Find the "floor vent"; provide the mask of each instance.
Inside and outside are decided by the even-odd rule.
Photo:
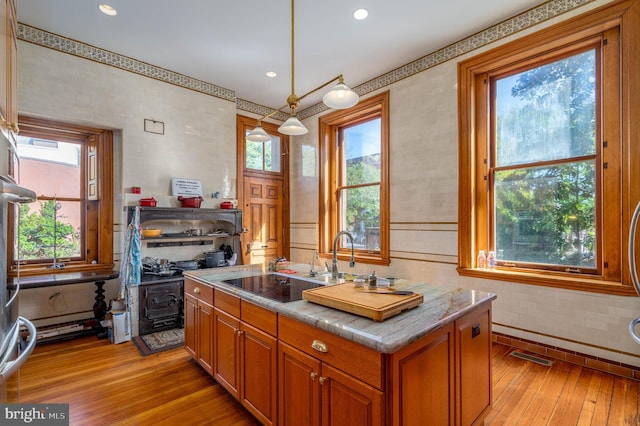
[[[510,353],[511,357],[512,356],[522,359],[534,362],[545,366],[550,367],[553,365],[553,361],[552,361],[538,357],[537,356],[524,353],[515,350]]]

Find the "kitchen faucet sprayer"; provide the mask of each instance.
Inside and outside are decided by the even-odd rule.
[[[341,235],[345,235],[350,239],[351,243],[351,256],[349,266],[353,268],[355,266],[354,247],[354,238],[348,231],[344,231],[344,230],[337,233],[334,239],[333,244],[333,248],[332,269],[331,271],[332,275],[332,279],[336,280],[338,277],[338,271],[337,248],[337,243]]]

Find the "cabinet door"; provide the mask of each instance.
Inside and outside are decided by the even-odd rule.
[[[320,389],[319,378],[321,370],[321,363],[316,359],[286,344],[280,342],[278,346],[279,388],[279,408],[278,417],[280,426],[296,426],[300,425],[311,426],[320,426]]]
[[[484,417],[491,405],[491,328],[490,310],[488,308],[471,313],[456,321],[456,327],[458,351],[458,364],[456,369],[458,376],[458,417],[461,425],[470,425],[480,421],[479,417]]]
[[[198,313],[198,331],[197,335],[198,341],[198,363],[211,375],[213,375],[213,307],[203,301],[199,301],[197,313]]]
[[[352,426],[380,426],[384,424],[384,400],[382,392],[326,364],[322,364],[322,373],[319,379],[322,395],[322,426],[331,426],[347,425]]]
[[[277,405],[277,341],[274,337],[242,322],[241,344],[242,350],[241,366],[243,373],[241,391],[241,401],[243,405],[249,411],[264,425],[273,425],[276,419]]]
[[[185,294],[184,303],[184,318],[185,324],[184,328],[185,350],[196,360],[198,360],[197,335],[198,337],[197,320],[197,299],[189,294]]]
[[[455,361],[454,356],[454,331],[453,324],[449,324],[436,331],[401,349],[391,356],[392,425],[419,426],[425,425],[436,426],[449,426],[454,424],[455,413],[454,406],[455,401],[454,370]]]
[[[240,396],[239,381],[240,374],[239,357],[240,352],[239,325],[239,320],[231,316],[216,308],[213,309],[214,320],[214,364],[213,371],[214,377],[219,384],[229,391],[234,398],[239,399]]]

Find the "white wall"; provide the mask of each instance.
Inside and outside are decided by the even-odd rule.
[[[457,261],[457,61],[510,40],[514,36],[389,85],[391,108],[390,168],[391,178],[391,264],[387,268],[375,266],[378,276],[393,275],[435,284],[481,289],[497,293],[493,317],[495,331],[634,365],[640,365],[640,350],[627,333],[629,320],[640,314],[640,299],[542,287],[458,276],[455,269]],[[216,191],[227,192],[224,196],[235,197],[235,103],[229,102],[24,42],[19,42],[19,109],[21,113],[116,129],[116,213],[121,212],[123,204],[134,204],[138,197],[127,193],[131,186],[142,186],[142,197],[155,196],[161,206],[178,205],[169,194],[169,179],[173,176],[203,180],[205,195]],[[291,252],[293,260],[307,263],[318,244],[318,139],[318,121],[316,116],[305,120],[309,134],[291,139]],[[87,284],[82,292],[68,287],[24,291],[20,310],[30,319],[91,308],[93,285]],[[572,12],[520,33],[518,37],[608,2],[597,0]],[[143,132],[144,117],[165,122],[165,136]],[[107,297],[115,295],[118,282],[107,284]],[[371,265],[357,264],[354,271],[370,273]],[[306,162],[315,162],[315,170],[302,169],[304,151]],[[207,198],[204,207],[216,207],[216,202]],[[120,238],[117,232],[115,249],[119,256]],[[65,298],[65,304],[60,301],[61,295],[48,298],[59,291]],[[115,227],[122,229],[123,220]]]
[[[494,331],[640,367],[640,346],[633,342],[628,332],[628,323],[640,314],[640,299],[636,297],[623,297],[458,276],[456,271],[457,255],[458,140],[457,125],[457,62],[516,37],[512,37],[402,80],[384,89],[390,91],[390,106],[391,262],[388,267],[357,264],[353,271],[360,273],[370,273],[373,268],[379,276],[391,275],[435,284],[479,289],[494,292],[498,295],[493,311]],[[317,163],[315,176],[301,176],[303,145],[307,150],[318,148],[318,115],[303,121],[310,131],[307,135],[293,137],[291,144],[291,239],[293,260],[308,263],[318,243],[318,194]],[[575,15],[605,3],[601,0],[570,13]],[[562,19],[555,19],[525,32],[529,33]],[[348,264],[342,263],[339,268],[348,272]]]
[[[220,191],[221,196],[235,198],[236,181],[235,103],[155,80],[25,42],[18,41],[18,106],[20,114],[42,117],[114,130],[114,191],[115,195],[114,216],[115,225],[114,246],[116,261],[120,258],[122,234],[127,219],[122,206],[135,205],[140,197],[156,197],[159,207],[179,206],[178,200],[170,195],[170,178],[175,177],[201,180],[206,198],[201,207],[218,207],[220,200],[213,200],[209,195]],[[21,292],[20,306],[21,314],[41,325],[91,317],[95,286],[88,284],[29,290]],[[164,122],[164,135],[144,132],[144,118]],[[105,285],[107,301],[117,295],[120,280],[112,280]],[[130,193],[131,186],[140,186],[143,194],[135,195]]]

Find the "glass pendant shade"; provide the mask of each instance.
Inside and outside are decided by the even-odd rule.
[[[261,124],[258,124],[246,137],[246,139],[255,142],[265,142],[270,140],[271,136],[267,134],[265,130],[262,128]]]
[[[337,109],[344,109],[349,108],[357,104],[359,100],[359,96],[356,93],[343,83],[339,82],[332,90],[324,95],[323,99],[323,103],[330,108]]]
[[[279,132],[286,135],[302,135],[307,133],[308,129],[292,114],[278,129]]]

